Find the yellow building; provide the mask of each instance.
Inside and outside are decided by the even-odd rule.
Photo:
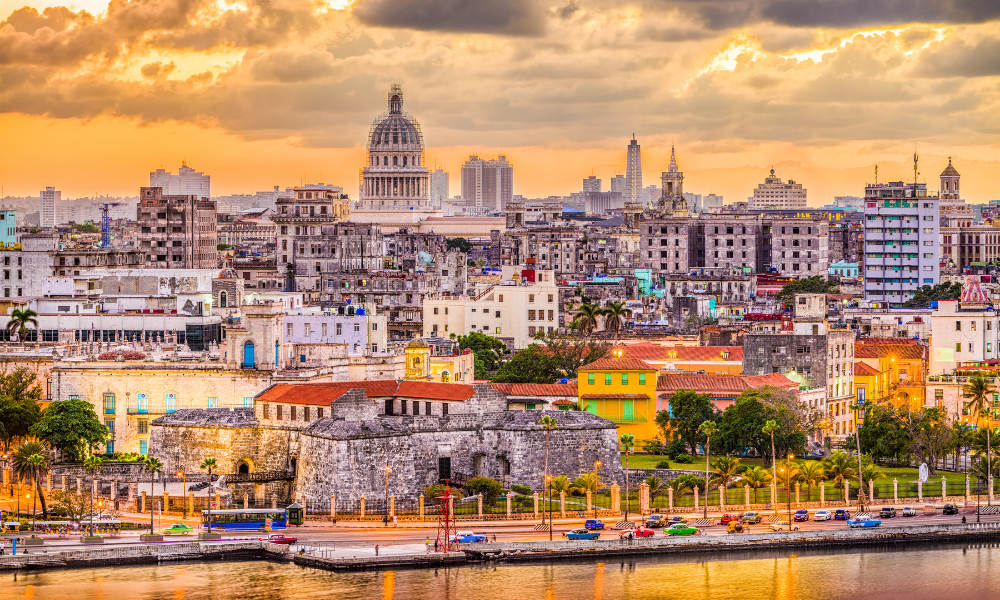
[[[870,341],[856,343],[854,360],[856,365],[862,363],[885,377],[883,388],[866,388],[866,398],[869,403],[891,402],[896,407],[906,405],[914,411],[925,405],[926,391],[926,375],[928,364],[927,347],[919,344],[901,344],[882,341]],[[878,395],[872,396],[876,391]]]
[[[652,439],[658,434],[655,422],[656,401],[657,369],[644,361],[638,359],[618,358],[605,358],[578,368],[578,395],[581,409],[616,423],[620,434],[634,434],[637,447],[643,441]]]
[[[475,374],[474,354],[468,349],[446,354],[432,354],[430,345],[422,340],[415,340],[408,343],[405,349],[405,380],[421,380],[448,383],[460,383],[469,384],[473,383]]]

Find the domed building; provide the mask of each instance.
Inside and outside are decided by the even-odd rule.
[[[427,210],[430,204],[429,173],[424,164],[424,142],[419,125],[413,116],[403,111],[403,95],[400,85],[392,84],[388,96],[388,110],[379,115],[372,124],[367,143],[367,161],[363,171],[358,211],[404,211]]]

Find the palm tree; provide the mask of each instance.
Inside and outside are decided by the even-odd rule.
[[[605,318],[605,329],[614,334],[614,338],[615,344],[617,344],[620,331],[625,327],[625,319],[632,316],[632,310],[625,307],[625,302],[609,302],[605,307],[603,311]]]
[[[985,419],[987,424],[986,445],[986,458],[991,472],[991,434],[989,424],[989,395],[991,392],[989,383],[984,377],[978,375],[971,378],[968,383],[963,388],[963,392],[964,396],[969,398],[967,405],[967,411],[974,418],[974,422],[978,428],[981,421]]]
[[[581,334],[586,335],[592,333],[597,326],[598,318],[605,313],[599,306],[590,304],[582,304],[574,320],[577,324],[577,328]]]
[[[208,528],[208,533],[211,534],[212,520],[211,492],[212,486],[211,484],[212,480],[212,472],[217,466],[217,461],[214,457],[204,458],[199,468],[208,470],[209,492]]]
[[[19,341],[24,342],[29,324],[38,329],[37,312],[29,308],[24,309],[14,309],[11,314],[7,327],[8,334],[13,335],[16,331]]]
[[[739,458],[727,456],[720,456],[711,465],[713,474],[709,483],[713,486],[721,486],[727,488],[734,483],[738,475],[738,471],[741,467],[741,461]]]
[[[869,460],[864,462],[861,471],[861,479],[864,484],[885,478],[886,474],[872,461]]]
[[[810,461],[800,464],[800,479],[807,487],[808,491],[807,499],[811,499],[811,491],[812,487],[825,480],[825,471],[822,464],[816,461]]]
[[[644,480],[649,489],[650,498],[653,498],[659,495],[669,486],[663,482],[659,476],[651,475]]]
[[[99,469],[104,460],[96,456],[89,456],[84,463],[84,468],[86,472],[91,474],[95,471]],[[93,483],[91,489],[90,526],[90,536],[94,537],[94,521],[93,506],[94,502]]]
[[[708,488],[709,476],[710,450],[710,445],[711,437],[718,432],[718,427],[712,420],[706,420],[699,426],[698,430],[702,435],[706,436],[706,441],[705,452],[706,456],[705,479],[706,484],[704,492],[705,493],[704,512],[703,518],[707,518],[708,496],[709,492]]]
[[[625,495],[626,504],[625,513],[625,521],[628,521],[629,503],[629,454],[634,450],[635,444],[635,436],[632,434],[622,434],[620,437],[620,443],[624,449],[626,458],[625,463],[626,484]]]
[[[768,486],[773,479],[771,475],[765,468],[758,466],[754,466],[743,473],[741,481],[748,485],[754,489],[754,503],[757,504],[757,490],[762,487]]]
[[[825,476],[828,480],[833,481],[839,489],[843,489],[843,482],[857,476],[857,460],[843,452],[835,452],[828,458],[823,461]]]
[[[546,446],[543,477],[543,494],[549,483],[548,464],[550,436],[551,431],[558,429],[557,418],[552,416],[544,415],[538,422],[546,433]],[[543,510],[542,518],[543,524],[545,521],[545,513]],[[548,497],[551,503],[551,490]],[[551,531],[551,522],[550,529]]]
[[[16,479],[21,480],[31,479],[35,494],[39,498],[43,512],[43,517],[47,519],[47,504],[39,480],[48,472],[47,447],[43,442],[32,439],[21,443],[11,454],[11,465]],[[42,463],[37,465],[32,464],[31,457],[37,454],[43,458]]]
[[[552,478],[549,483],[550,490],[557,494],[564,492],[569,493],[572,484],[566,475],[561,475]]]
[[[588,491],[592,494],[596,493],[605,486],[601,482],[601,477],[595,472],[588,472],[580,475],[572,484],[569,490],[573,495],[585,495]]]
[[[153,506],[155,475],[162,471],[163,464],[158,458],[151,456],[147,456],[144,461],[144,468],[150,475],[150,483],[151,487],[150,494],[150,525],[151,523],[150,535],[154,533],[153,517],[154,513]],[[169,507],[163,506],[164,510],[165,510]]]
[[[774,432],[780,429],[777,421],[772,419],[765,422],[762,431],[765,434],[770,434],[772,447],[772,470],[771,474],[773,479],[777,479],[776,457],[774,436]],[[772,500],[775,512],[777,512],[777,503]]]

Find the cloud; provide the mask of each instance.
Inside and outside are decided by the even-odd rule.
[[[140,71],[143,77],[151,79],[165,78],[176,69],[176,64],[172,61],[166,65],[159,61],[147,64],[140,68]]]
[[[975,78],[1000,75],[1000,38],[990,37],[972,43],[963,39],[951,39],[933,44],[921,55],[917,70],[922,76],[940,78],[969,77]]]
[[[981,23],[1000,18],[1000,3],[995,0],[768,0],[761,5],[760,14],[763,18],[782,24],[799,27],[838,27],[883,26],[916,23],[954,24],[963,23]]]
[[[452,32],[502,34],[521,36],[541,36],[545,30],[544,14],[539,3],[533,0],[362,0],[353,6],[353,12],[365,25],[395,28],[403,28],[430,31],[447,31]]]

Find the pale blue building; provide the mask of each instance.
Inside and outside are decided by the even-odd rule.
[[[833,276],[851,278],[857,278],[858,276],[859,267],[858,263],[849,262],[841,260],[830,265],[829,274]]]

